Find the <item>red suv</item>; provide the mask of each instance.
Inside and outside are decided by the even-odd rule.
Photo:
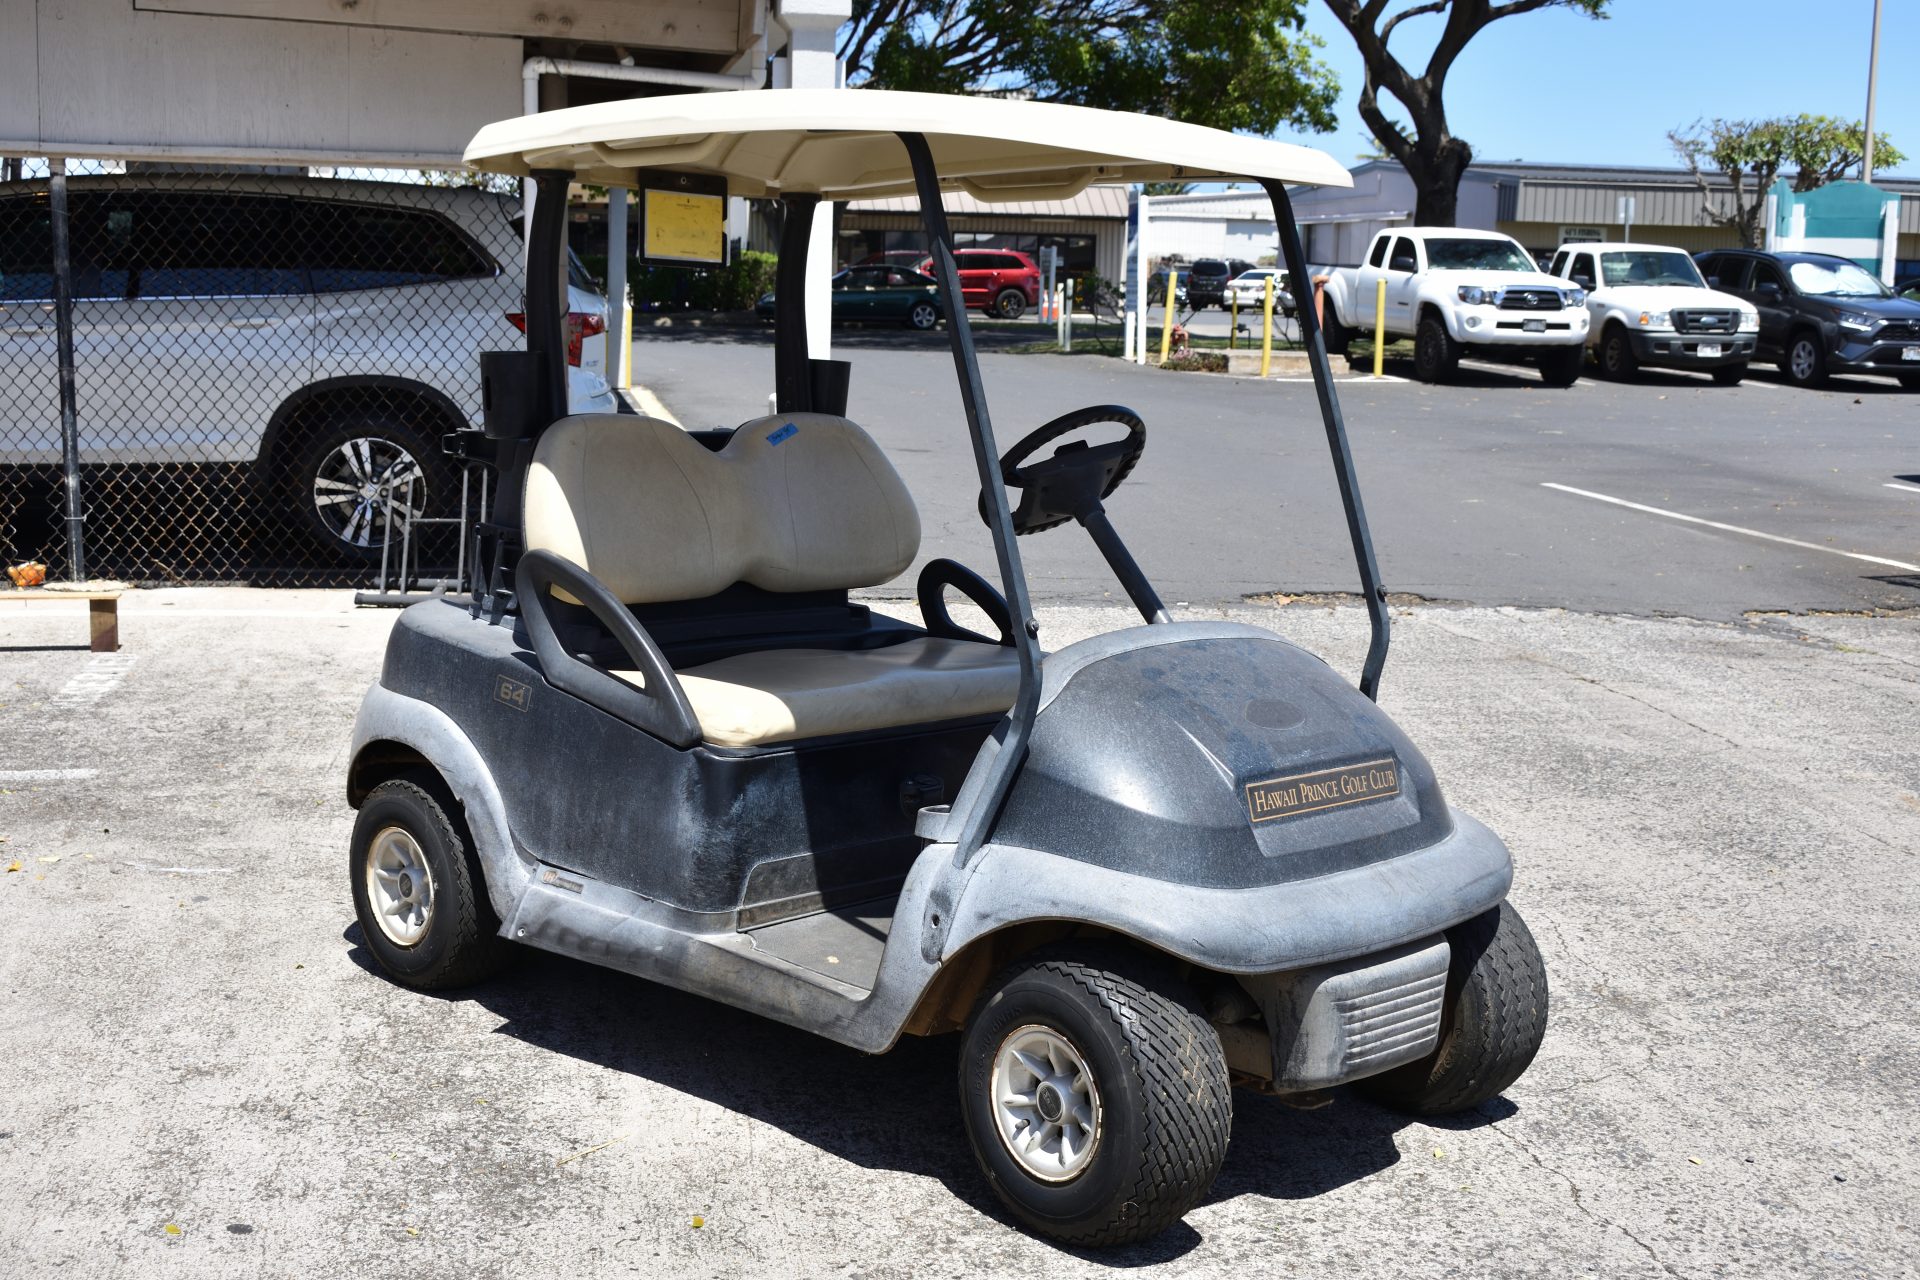
[[[1031,306],[1037,306],[1042,274],[1033,260],[1024,253],[1012,250],[963,248],[955,251],[964,301],[967,308],[981,310],[1002,318],[1017,319]],[[931,259],[923,256],[916,269],[931,275]]]

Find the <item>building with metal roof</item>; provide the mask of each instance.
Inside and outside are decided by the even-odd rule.
[[[1691,252],[1738,246],[1736,232],[1709,219],[1732,210],[1731,186],[1723,176],[1708,175],[1709,190],[1704,193],[1686,168],[1591,166],[1518,162],[1474,163],[1462,178],[1457,225],[1506,232],[1538,255],[1573,241],[1630,238],[1673,245]],[[1397,161],[1369,161],[1352,169],[1353,188],[1302,188],[1293,198],[1305,232],[1307,257],[1316,264],[1356,265],[1378,229],[1411,222],[1415,205],[1414,186]],[[1875,186],[1902,193],[1897,254],[1901,277],[1920,270],[1920,180],[1876,176]],[[1631,227],[1622,220],[1623,200],[1632,200]]]
[[[1125,271],[1129,194],[1127,186],[1095,185],[1068,199],[983,202],[963,192],[947,192],[943,201],[958,247],[1017,249],[1038,260],[1042,248],[1053,248],[1060,253],[1060,275],[1081,280],[1091,273],[1109,280],[1120,280]],[[837,262],[852,263],[877,252],[925,249],[925,233],[918,216],[919,201],[911,195],[848,201],[839,216]]]

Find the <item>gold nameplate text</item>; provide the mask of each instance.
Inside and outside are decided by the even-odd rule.
[[[1250,819],[1255,824],[1395,796],[1400,788],[1397,761],[1387,758],[1337,768],[1250,783],[1244,788]]]

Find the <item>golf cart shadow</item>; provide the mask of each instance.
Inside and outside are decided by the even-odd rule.
[[[885,1055],[872,1056],[714,1001],[567,958],[531,951],[511,971],[476,988],[444,995],[417,993],[420,999],[470,999],[500,1018],[496,1032],[538,1048],[643,1079],[759,1121],[854,1165],[936,1178],[959,1199],[1011,1229],[1021,1228],[984,1185],[966,1142],[954,1078],[958,1036],[905,1037]],[[1401,1158],[1393,1136],[1411,1121],[1340,1088],[1321,1108],[1306,1110],[1244,1090],[1235,1090],[1233,1138],[1224,1167],[1202,1207],[1250,1194],[1278,1201],[1306,1201],[1386,1170]],[[1184,1221],[1145,1243],[1106,1249],[1055,1248],[1101,1265],[1129,1269],[1183,1257],[1205,1238]],[[1517,1110],[1502,1097],[1468,1114],[1425,1121],[1450,1130],[1475,1128],[1510,1117]],[[345,931],[349,959],[375,977],[387,980],[364,947],[357,923]]]

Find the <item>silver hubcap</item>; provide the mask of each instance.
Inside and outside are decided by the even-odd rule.
[[[996,1130],[1009,1153],[1025,1172],[1044,1182],[1070,1181],[1085,1169],[1097,1148],[1100,1136],[1101,1102],[1097,1085],[1082,1056],[1062,1034],[1045,1026],[1027,1024],[1008,1034],[996,1056],[991,1085]]]
[[[1811,376],[1815,368],[1816,354],[1812,343],[1802,340],[1794,345],[1791,355],[1792,370],[1796,378],[1805,379]]]
[[[932,308],[923,305],[914,309],[911,316],[912,323],[918,328],[931,328],[936,320]]]
[[[366,862],[366,884],[369,903],[378,926],[390,941],[402,947],[415,946],[425,934],[432,919],[434,884],[421,847],[410,833],[397,826],[382,829],[369,844]]]
[[[424,511],[426,500],[425,477],[418,461],[405,449],[390,440],[372,435],[347,440],[322,459],[313,479],[313,501],[321,523],[337,540],[358,547],[378,547],[387,539],[389,511],[395,537],[402,533],[410,520]]]

